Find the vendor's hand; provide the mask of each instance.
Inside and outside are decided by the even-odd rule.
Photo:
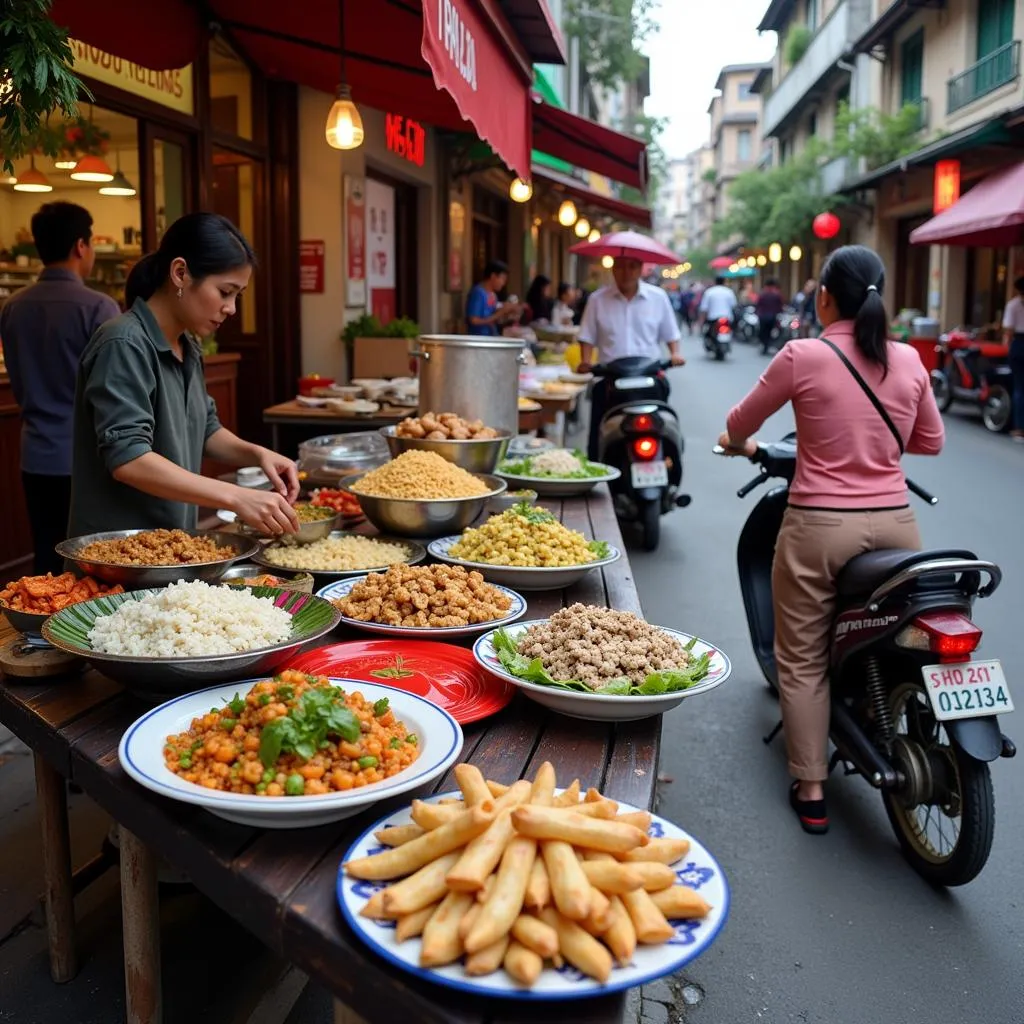
[[[685,358],[680,353],[671,353],[670,356],[671,363],[673,367],[680,367],[686,364]]]
[[[296,533],[300,525],[294,510],[284,496],[276,492],[236,486],[231,509],[242,522],[262,534],[276,536],[287,533]]]
[[[592,371],[592,364],[588,362],[580,362],[577,366],[576,372],[582,374],[588,373]]]
[[[757,441],[751,438],[744,440],[741,445],[737,446],[732,440],[727,431],[720,434],[718,444],[724,449],[726,454],[730,456],[744,456],[750,459],[757,452]]]
[[[299,495],[300,487],[296,465],[293,461],[266,448],[258,447],[256,451],[259,466],[267,477],[275,491],[286,499],[289,504],[294,502]]]

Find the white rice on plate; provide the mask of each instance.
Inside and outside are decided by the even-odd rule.
[[[126,601],[113,614],[96,618],[88,637],[94,651],[123,656],[159,658],[223,655],[270,646],[288,639],[291,633],[291,616],[268,598],[258,598],[247,590],[212,586],[202,581],[182,581],[137,601]]]

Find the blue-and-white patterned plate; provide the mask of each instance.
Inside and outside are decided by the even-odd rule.
[[[499,619],[467,626],[447,627],[408,627],[361,621],[342,614],[342,623],[362,631],[400,637],[444,639],[475,635],[516,622],[527,612],[527,602],[521,595],[505,587],[495,586],[512,601],[508,614]],[[367,579],[366,575],[355,578],[337,581],[319,590],[316,595],[332,602],[339,601],[347,597],[355,586]]]
[[[692,651],[698,656],[707,652],[710,658],[708,674],[691,688],[652,696],[620,696],[580,692],[529,682],[509,673],[501,663],[494,645],[494,630],[489,630],[474,643],[473,654],[479,665],[497,677],[507,681],[519,688],[527,698],[567,716],[588,720],[609,721],[628,721],[641,719],[672,710],[684,700],[710,691],[725,681],[731,673],[731,662],[723,652],[698,637]],[[531,626],[542,624],[548,620],[531,620],[518,623],[509,633],[513,640],[517,640]],[[668,627],[656,627],[685,646],[694,637]]]
[[[672,921],[676,935],[662,946],[638,946],[631,965],[614,968],[607,984],[601,984],[567,964],[559,969],[547,966],[532,989],[521,986],[502,970],[483,977],[468,977],[459,963],[439,968],[419,967],[420,941],[419,937],[400,944],[395,941],[394,923],[371,920],[358,915],[368,899],[387,883],[366,882],[347,877],[339,865],[335,894],[345,919],[355,932],[376,952],[396,966],[416,976],[450,988],[485,996],[526,1000],[568,1000],[598,996],[638,986],[673,973],[703,953],[715,939],[725,923],[729,911],[730,889],[720,865],[703,845],[678,826],[653,814],[650,836],[687,839],[692,844],[687,855],[674,865],[679,882],[699,891],[712,908],[706,919]],[[347,852],[342,862],[383,851],[373,832],[412,821],[409,807],[383,817],[365,831]],[[433,803],[447,796],[460,798],[459,792],[431,797]],[[620,802],[620,812],[640,809]]]

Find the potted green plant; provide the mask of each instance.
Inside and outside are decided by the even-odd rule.
[[[408,373],[408,342],[422,334],[420,324],[407,317],[398,317],[384,324],[373,313],[366,313],[348,322],[340,335],[345,347],[346,363],[349,377],[387,377],[402,376]]]

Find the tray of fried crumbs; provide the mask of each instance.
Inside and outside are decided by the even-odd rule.
[[[518,621],[527,611],[527,602],[523,596],[512,590],[486,582],[481,575],[458,566],[437,565],[425,566],[396,565],[383,572],[338,581],[318,591],[318,596],[331,601],[340,613],[344,624],[361,631],[393,636],[450,638],[474,635]]]

